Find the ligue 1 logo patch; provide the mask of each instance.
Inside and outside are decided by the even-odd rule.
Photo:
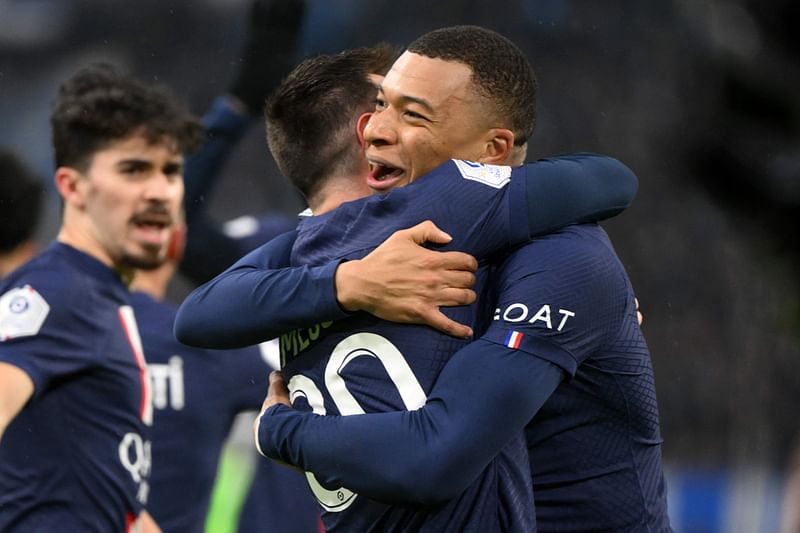
[[[453,159],[453,161],[464,179],[476,181],[497,189],[504,187],[510,180],[512,169],[510,166],[505,166],[486,164]]]
[[[50,310],[49,305],[39,293],[29,285],[7,291],[0,299],[0,342],[19,337],[35,335],[41,328]]]

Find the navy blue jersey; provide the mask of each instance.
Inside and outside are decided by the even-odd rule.
[[[312,495],[305,477],[295,469],[259,456],[253,472],[253,479],[240,513],[237,531],[241,533],[322,533],[319,513],[316,501]]]
[[[263,399],[269,367],[261,356],[258,347],[222,352],[186,347],[175,340],[172,330],[176,308],[169,304],[157,301],[145,293],[133,292],[131,300],[139,325],[150,378],[154,412],[152,447],[153,468],[148,510],[162,529],[171,532],[202,532],[222,446],[236,415],[241,411],[258,409]]]
[[[527,174],[534,165],[513,168],[508,166],[488,165],[451,159],[407,186],[395,189],[382,196],[375,196],[344,203],[332,212],[302,220],[298,228],[299,235],[292,256],[292,264],[321,264],[332,259],[362,257],[397,231],[430,219],[454,238],[441,249],[457,250],[472,254],[480,261],[492,255],[529,240],[529,211],[527,193]]]
[[[322,323],[280,336],[284,371],[295,407],[321,414],[354,414],[417,409],[422,407],[443,365],[466,341],[441,334],[428,327],[393,324],[363,313],[342,321]],[[524,192],[515,190],[524,180],[509,181],[512,169],[449,161],[424,178],[381,199],[344,204],[329,214],[302,221],[292,253],[292,264],[319,264],[344,257],[363,257],[399,227],[406,227],[430,217],[455,238],[451,245],[483,259],[528,238]],[[521,438],[512,441],[460,496],[431,507],[384,504],[338,487],[323,488],[310,474],[310,484],[323,509],[323,521],[328,531],[529,531],[536,529],[524,442]],[[475,321],[475,306],[450,309],[450,317],[467,324]],[[443,196],[441,190],[449,190],[459,187],[459,204],[436,201]],[[479,269],[476,289],[479,293],[487,270]]]
[[[605,232],[598,225],[576,225],[541,238],[517,250],[493,272],[493,285],[497,296],[492,322],[483,338],[552,362],[568,374],[526,428],[539,531],[654,531],[669,531],[661,457],[661,441],[653,372],[648,349],[639,327],[631,284]]]
[[[485,230],[489,233],[476,249],[464,249],[485,260],[488,246],[498,250],[532,236],[543,234],[570,223],[599,220],[618,214],[630,204],[636,192],[638,179],[627,167],[615,159],[591,154],[576,154],[537,161],[516,169],[451,160],[408,186],[381,197],[373,197],[343,205],[334,213],[321,217],[328,224],[339,227],[337,235],[323,234],[318,238],[307,231],[306,239],[317,239],[310,246],[319,246],[321,252],[334,255],[341,249],[357,252],[374,246],[378,239],[437,214],[442,214],[458,221],[456,226],[447,218],[433,220],[451,234],[469,235]],[[284,245],[295,236],[285,234],[249,254],[211,281],[193,291],[180,306],[175,329],[177,337],[186,344],[215,348],[241,347],[263,341],[295,328],[325,320],[337,320],[347,315],[338,307],[334,287],[335,261],[322,266],[288,268],[290,261]],[[471,246],[469,239],[457,239],[450,248],[458,248],[459,241]],[[459,210],[475,216],[457,215]],[[487,194],[488,188],[494,188],[496,192]],[[236,317],[230,321],[219,317]]]
[[[0,444],[0,532],[57,531],[106,532],[126,530],[146,502],[150,467],[150,446],[147,430],[152,418],[149,390],[141,345],[127,289],[115,272],[94,258],[64,244],[56,243],[5,279],[0,287],[0,360],[18,367],[30,375],[35,387],[32,398],[9,425]]]

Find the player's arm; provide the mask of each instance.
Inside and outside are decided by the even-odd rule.
[[[635,317],[635,305],[627,287],[624,274],[598,227],[594,232],[569,231],[543,238],[520,249],[498,269],[497,316],[484,336],[456,353],[441,372],[424,407],[416,411],[335,417],[322,417],[281,406],[272,407],[259,419],[258,440],[262,453],[313,471],[326,486],[339,485],[376,497],[415,501],[419,498],[436,498],[438,494],[454,495],[464,488],[513,436],[518,435],[566,375],[574,375],[581,360],[618,331],[627,312]]]
[[[539,160],[535,163],[526,165],[526,203],[530,237],[549,233],[568,224],[603,220],[618,215],[630,206],[638,190],[638,178],[632,170],[618,160],[607,156],[588,153],[580,153]]]
[[[251,117],[237,110],[228,97],[218,97],[203,117],[207,138],[203,145],[193,154],[187,158],[184,176],[185,187],[184,208],[188,228],[186,247],[180,267],[181,272],[196,284],[205,282],[221,272],[242,256],[242,251],[238,243],[223,232],[219,224],[210,217],[207,208],[210,192],[221,174],[221,170],[236,145],[247,130],[252,121]]]
[[[21,410],[31,397],[34,391],[34,383],[27,373],[18,367],[11,364],[0,361],[0,442],[6,428]]]
[[[175,336],[184,344],[212,348],[233,348],[253,345],[305,324],[343,318],[351,311],[366,310],[390,320],[425,323],[459,336],[469,336],[471,328],[452,321],[439,311],[439,307],[470,303],[476,298],[471,288],[477,263],[471,256],[458,252],[438,253],[418,245],[424,241],[445,242],[450,238],[429,222],[397,233],[362,260],[342,263],[338,261],[317,267],[288,267],[295,232],[290,232],[274,239],[246,256],[216,278],[193,291],[179,307],[175,324]],[[389,301],[378,305],[374,303],[387,296]]]
[[[175,323],[176,338],[184,344],[218,349],[248,346],[273,338],[308,316],[313,321],[315,312],[325,320],[347,316],[337,304],[331,279],[338,264],[334,263],[320,267],[289,267],[290,252],[297,233],[293,231],[277,237],[268,243],[248,254],[211,281],[194,290],[179,307]]]
[[[458,496],[512,437],[519,433],[559,384],[565,374],[560,368],[542,359],[483,340],[477,340],[456,353],[442,371],[424,407],[418,410],[347,416],[322,416],[295,410],[282,404],[269,407],[261,417],[257,429],[257,444],[262,454],[313,472],[322,485],[331,488],[342,486],[375,499],[425,504],[435,503]],[[280,401],[273,378],[270,386],[273,404]]]
[[[267,95],[294,66],[294,48],[301,30],[305,7],[304,0],[252,0],[248,17],[248,29],[240,55],[240,62],[227,94],[218,97],[203,117],[207,138],[199,150],[186,159],[184,206],[189,229],[181,272],[197,284],[204,283],[223,271],[245,253],[238,242],[227,235],[207,212],[208,199],[228,158],[257,117],[261,116]]]

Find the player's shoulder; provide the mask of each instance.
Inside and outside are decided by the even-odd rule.
[[[22,266],[2,281],[0,285],[0,326],[3,338],[9,338],[34,335],[45,325],[45,319],[49,318],[49,323],[54,325],[67,324],[93,324],[92,317],[105,312],[97,306],[96,287],[100,279],[82,267],[81,261],[86,261],[91,267],[100,272],[112,279],[112,272],[94,259],[77,257],[80,252],[66,250],[64,246],[55,245],[49,247],[38,256]],[[78,322],[70,320],[77,317],[82,319]]]
[[[550,260],[560,257],[578,257],[586,259],[594,257],[598,259],[615,255],[613,246],[606,232],[596,223],[586,223],[569,225],[542,236],[537,237],[528,244],[517,248],[514,253],[518,255],[535,256]]]
[[[587,282],[603,277],[618,278],[624,270],[605,231],[595,223],[570,225],[536,239],[517,248],[500,262],[498,268],[500,275],[515,278],[522,278],[534,273],[539,274],[550,273],[566,279],[581,279]]]
[[[86,291],[88,284],[85,274],[78,269],[61,255],[51,249],[47,249],[41,254],[20,267],[1,282],[0,287],[0,294],[29,295],[36,294],[47,301],[50,306],[59,307],[63,305],[79,305],[86,300]]]

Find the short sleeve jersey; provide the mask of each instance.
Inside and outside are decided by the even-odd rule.
[[[126,531],[147,499],[150,465],[148,429],[152,416],[146,372],[136,322],[128,300],[129,292],[115,272],[92,257],[62,243],[53,243],[42,254],[3,280],[0,293],[0,361],[19,367],[34,381],[34,395],[7,428],[0,445],[0,532],[77,531],[95,532]]]
[[[261,406],[267,387],[267,377],[271,369],[258,346],[234,350],[206,350],[185,346],[175,339],[173,329],[176,307],[159,301],[142,292],[134,292],[130,298],[138,321],[149,372],[153,402],[152,455],[153,468],[150,483],[151,487],[148,510],[163,530],[177,533],[202,531],[222,447],[236,415],[244,411],[257,411]]]
[[[652,365],[648,349],[639,327],[631,284],[605,232],[595,224],[570,226],[525,245],[509,256],[491,276],[497,300],[484,338],[549,361],[562,369],[569,378],[562,382],[526,428],[539,528],[546,531],[669,531],[661,456],[661,440]]]
[[[294,406],[321,414],[351,415],[360,413],[419,409],[423,404],[445,362],[467,341],[441,334],[428,327],[388,323],[367,314],[357,314],[334,323],[322,323],[281,336],[281,349],[285,373]],[[345,204],[327,215],[309,218],[300,225],[292,257],[293,265],[321,264],[334,259],[363,257],[391,233],[429,218],[454,237],[451,247],[473,253],[480,261],[528,237],[523,195],[517,189],[525,180],[509,181],[512,169],[451,161],[419,181],[386,195]],[[467,490],[454,500],[430,508],[380,503],[338,487],[323,487],[310,475],[310,484],[323,510],[323,521],[327,531],[531,531],[535,529],[528,463],[523,436],[508,445]],[[449,316],[464,323],[473,323],[475,306],[453,308]],[[481,285],[485,268],[479,271],[477,285]]]

